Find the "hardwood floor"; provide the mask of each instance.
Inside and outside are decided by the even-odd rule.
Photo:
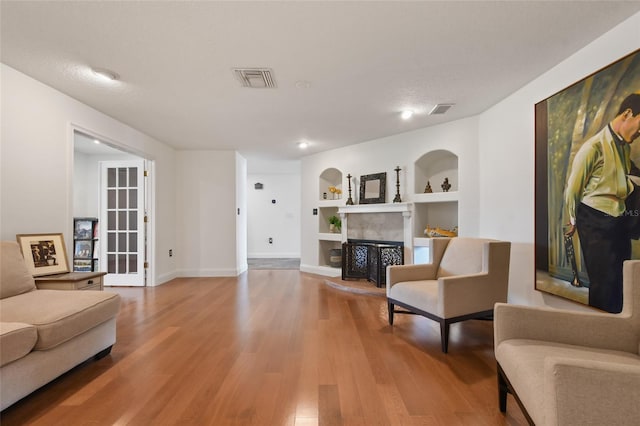
[[[1,413],[1,425],[364,425],[527,425],[511,395],[506,417],[498,411],[496,373],[492,345],[492,323],[488,321],[469,321],[452,325],[448,355],[440,353],[439,324],[420,317],[398,314],[393,328],[388,325],[385,297],[344,292],[325,284],[325,278],[292,270],[251,270],[237,278],[181,278],[155,288],[110,288],[123,296],[118,322],[118,339],[110,356],[84,364]]]

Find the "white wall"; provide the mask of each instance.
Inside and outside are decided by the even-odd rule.
[[[248,229],[247,219],[248,215],[247,210],[247,193],[246,189],[247,183],[247,160],[236,152],[235,156],[236,160],[236,177],[235,181],[236,189],[235,203],[236,209],[236,270],[238,274],[248,270],[247,255],[248,250],[247,245],[247,237]]]
[[[253,258],[300,258],[300,202],[301,196],[300,173],[277,173],[249,174],[247,181],[248,207],[248,257]],[[264,184],[263,189],[256,191],[255,186],[258,182]],[[273,238],[273,243],[269,245],[268,238]],[[277,201],[274,205],[271,200]]]
[[[71,254],[73,205],[73,128],[98,136],[103,140],[155,161],[157,187],[163,189],[157,192],[155,199],[155,246],[160,253],[165,253],[176,244],[174,149],[75,100],[1,63],[0,69],[2,117],[0,163],[0,237],[4,240],[14,240],[17,233],[39,233],[60,232],[64,234],[67,252]],[[149,284],[153,285],[166,281],[175,275],[176,265],[174,259],[156,259],[156,279]]]
[[[180,269],[179,276],[234,276],[240,273],[237,256],[236,225],[237,207],[236,180],[237,159],[235,151],[181,151],[176,153],[177,163],[177,187],[178,227],[180,231],[177,247],[173,254],[179,259]]]
[[[119,155],[91,155],[75,152],[74,157],[73,192],[73,217],[100,217],[100,161],[118,161],[134,159],[139,159],[139,157],[124,153]]]
[[[301,179],[300,168],[301,162],[297,160],[277,160],[252,158],[247,161],[248,174],[246,186],[248,205],[248,258],[274,258],[283,257],[300,258],[301,223],[300,219],[301,203]],[[259,182],[264,185],[264,189],[256,190],[254,185]],[[273,238],[273,244],[268,243],[269,237]],[[276,199],[276,204],[271,203],[272,199]]]
[[[548,97],[637,49],[640,38],[640,12],[627,20],[487,111],[480,116],[479,139],[480,189],[480,233],[487,236],[508,239],[513,242],[510,281],[510,300],[516,303],[582,309],[581,305],[568,302],[563,299],[534,290],[534,196],[535,192],[534,175],[534,104]]]
[[[74,217],[99,217],[99,180],[96,184],[93,179],[99,179],[99,173],[93,170],[91,166],[90,156],[83,153],[75,153],[73,164],[74,168],[73,179],[73,207],[72,211]]]

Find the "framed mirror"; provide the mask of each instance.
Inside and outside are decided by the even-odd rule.
[[[386,203],[386,172],[360,176],[360,191],[359,204],[365,204]]]

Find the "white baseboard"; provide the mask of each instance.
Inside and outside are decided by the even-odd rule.
[[[179,277],[234,277],[239,275],[239,272],[235,269],[202,269],[194,270],[185,269],[177,271]]]
[[[280,253],[274,253],[271,252],[267,253],[248,253],[247,256],[249,258],[300,258],[300,253],[292,253],[288,252]]]
[[[166,283],[174,279],[179,277],[177,271],[171,271],[173,272],[163,274],[157,276],[155,282],[153,283],[148,283],[148,285],[154,287],[154,286],[158,286]]]

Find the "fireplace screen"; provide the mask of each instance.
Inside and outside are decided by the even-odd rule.
[[[389,265],[399,265],[404,263],[404,257],[403,242],[397,242],[376,241],[364,240],[350,240],[342,245],[342,279],[365,279],[375,283],[377,287],[384,287],[386,284],[386,267]]]

